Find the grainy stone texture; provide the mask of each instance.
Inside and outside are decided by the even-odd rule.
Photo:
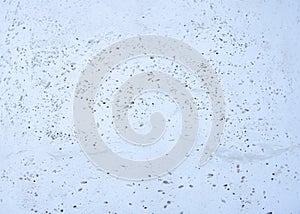
[[[66,1],[17,1],[1,0],[0,6],[0,213],[197,213],[300,213],[299,137],[300,47],[300,1],[196,1]],[[95,119],[99,126],[99,134],[104,128],[103,139],[112,150],[123,157],[134,159],[149,159],[162,155],[174,146],[179,135],[181,115],[179,109],[172,99],[157,92],[145,93],[138,98],[129,113],[131,125],[140,133],[147,133],[150,127],[149,115],[159,108],[167,119],[165,136],[152,147],[139,148],[125,142],[116,132],[111,124],[111,96],[129,77],[142,71],[154,70],[169,73],[187,85],[198,104],[200,129],[197,142],[189,157],[177,168],[162,178],[138,182],[119,179],[96,169],[82,151],[74,132],[73,121],[73,95],[80,75],[90,59],[102,49],[118,41],[138,35],[160,35],[176,38],[192,46],[201,53],[217,72],[226,102],[226,123],[222,140],[216,154],[206,165],[199,167],[198,161],[209,132],[211,107],[208,96],[202,89],[201,84],[185,67],[164,59],[156,58],[136,59],[123,62],[112,71],[97,93]]]

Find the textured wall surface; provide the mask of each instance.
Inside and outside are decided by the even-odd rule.
[[[66,1],[25,1],[1,0],[0,7],[0,213],[212,213],[300,213],[299,127],[300,63],[300,5],[300,1],[231,1],[227,0],[211,1],[136,1],[107,0],[93,1],[74,0]],[[154,145],[143,147],[130,144],[116,132],[111,122],[111,96],[126,81],[137,74],[154,70],[171,74],[186,86],[196,101],[199,117],[199,130],[195,144],[189,155],[177,168],[162,176],[145,181],[117,178],[97,168],[84,153],[74,130],[73,101],[77,82],[90,60],[104,48],[127,38],[144,35],[155,35],[174,38],[187,44],[199,52],[213,68],[219,80],[225,100],[225,125],[219,147],[211,159],[204,165],[198,165],[211,128],[212,104],[200,81],[185,67],[169,59],[148,57],[123,61],[106,76],[95,98],[95,121],[103,140],[113,152],[125,158],[135,160],[150,160],[166,153],[176,144],[181,129],[182,113],[172,98],[151,90],[138,96],[128,114],[130,124],[137,133],[147,133],[151,128],[149,116],[159,109],[166,119],[166,126],[162,137]]]

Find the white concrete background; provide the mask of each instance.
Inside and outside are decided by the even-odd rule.
[[[0,208],[0,213],[182,213],[300,213],[299,126],[300,56],[299,52],[300,16],[300,1],[295,1],[197,1],[57,1],[17,1],[1,0],[0,5]],[[169,36],[184,41],[202,53],[218,73],[226,99],[226,125],[222,142],[214,158],[203,167],[197,166],[203,142],[201,136],[190,157],[169,175],[154,180],[139,182],[118,179],[96,169],[83,153],[74,133],[72,114],[72,102],[75,86],[81,73],[88,61],[103,48],[128,37],[145,34]]]

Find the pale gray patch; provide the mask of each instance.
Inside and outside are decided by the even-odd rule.
[[[184,65],[197,75],[200,81],[202,81],[211,99],[212,107],[212,128],[208,140],[205,145],[199,164],[203,165],[211,158],[217,149],[223,131],[225,120],[225,103],[222,90],[216,75],[206,60],[192,47],[178,40],[172,38],[159,36],[142,36],[131,38],[118,42],[103,50],[89,63],[83,72],[77,85],[74,100],[74,122],[77,135],[82,148],[89,158],[97,167],[115,176],[127,179],[141,180],[155,178],[164,174],[177,167],[189,153],[195,142],[198,130],[198,113],[193,98],[187,89],[178,81],[169,75],[157,72],[143,73],[135,76],[124,84],[115,96],[112,107],[113,111],[114,123],[119,134],[130,142],[141,145],[147,145],[153,143],[160,137],[164,130],[165,120],[163,116],[159,113],[154,113],[151,117],[152,130],[145,135],[138,134],[131,129],[127,117],[127,113],[129,104],[138,94],[148,90],[156,90],[164,92],[173,98],[181,108],[182,114],[182,131],[178,141],[171,151],[160,157],[152,160],[142,161],[136,161],[123,158],[119,156],[110,150],[100,137],[94,117],[94,100],[99,86],[107,73],[122,61],[128,60],[136,57],[147,56],[155,56],[164,57]]]

